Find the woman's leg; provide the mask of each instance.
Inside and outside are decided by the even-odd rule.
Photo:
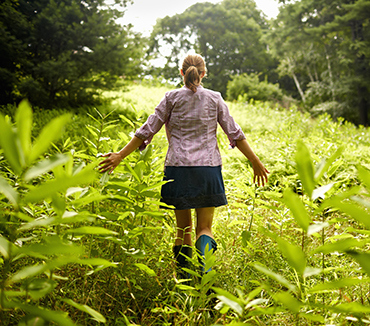
[[[212,231],[211,231],[214,213],[215,208],[213,207],[206,207],[202,208],[197,208],[196,211],[197,215],[196,234],[196,239],[197,239],[202,235],[204,234],[212,238],[213,238]]]
[[[175,210],[175,213],[177,225],[177,232],[175,241],[175,245],[173,249],[174,256],[177,262],[177,277],[180,279],[187,279],[191,278],[190,274],[184,271],[183,268],[191,268],[189,258],[192,259],[192,238],[192,223],[191,212],[190,208],[185,210]]]
[[[208,251],[212,250],[213,252],[217,250],[217,244],[213,237],[211,229],[212,228],[212,224],[214,213],[214,207],[206,207],[204,208],[200,208],[196,209],[197,215],[196,235],[197,239],[195,245],[198,252],[200,256],[199,261],[202,266],[202,272],[209,272],[212,269],[210,268],[206,271],[205,268],[205,260],[204,262],[206,252],[208,247]]]
[[[191,212],[190,208],[185,210],[175,210],[175,213],[177,225],[177,233],[175,241],[175,245],[186,245],[191,246],[192,244],[192,223]]]

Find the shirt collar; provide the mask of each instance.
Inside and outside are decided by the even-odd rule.
[[[198,87],[197,85],[197,89],[203,89],[203,86],[199,85]],[[185,85],[181,88],[191,90]]]

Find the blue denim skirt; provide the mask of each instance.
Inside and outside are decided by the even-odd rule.
[[[211,167],[205,166],[187,167],[179,166],[181,167],[167,166],[165,169],[164,180],[172,180],[162,186],[161,193],[162,198],[161,201],[174,207],[179,210],[186,209],[208,207],[216,207],[228,204],[227,203],[223,179],[221,171],[221,166]]]

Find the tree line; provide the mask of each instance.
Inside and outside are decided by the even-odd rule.
[[[110,88],[120,80],[131,80],[148,74],[178,83],[178,66],[182,56],[189,50],[194,50],[204,55],[208,68],[208,78],[204,80],[204,85],[219,91],[230,99],[246,94],[248,98],[277,100],[281,100],[282,94],[296,99],[302,107],[314,114],[327,112],[335,117],[341,116],[351,121],[368,126],[370,66],[370,0],[305,0],[297,1],[281,0],[280,12],[276,19],[268,20],[257,7],[254,0],[225,0],[219,3],[198,3],[188,8],[185,12],[158,20],[149,38],[133,32],[130,25],[123,26],[117,23],[117,18],[123,17],[127,0],[116,0],[109,5],[103,0],[4,0],[0,6],[0,104],[12,103],[24,97],[40,106],[68,105],[77,106],[92,100],[99,89]],[[159,56],[166,59],[165,67],[152,67],[151,59]]]

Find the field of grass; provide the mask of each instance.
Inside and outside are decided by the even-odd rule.
[[[1,116],[0,163],[0,265],[1,269],[0,320],[2,325],[45,325],[49,323],[63,325],[149,325],[362,325],[370,324],[370,257],[368,253],[370,228],[369,198],[370,182],[370,132],[365,127],[358,128],[341,120],[334,122],[328,115],[313,119],[293,107],[287,110],[268,103],[228,103],[232,114],[245,132],[248,142],[270,171],[269,184],[262,188],[252,184],[252,171],[248,162],[237,149],[229,150],[226,136],[220,132],[218,138],[223,160],[223,172],[229,205],[216,210],[213,232],[219,245],[215,255],[207,257],[206,263],[214,269],[203,277],[196,275],[189,285],[176,279],[172,251],[175,224],[172,211],[159,209],[160,189],[166,145],[164,129],[156,135],[151,146],[143,152],[135,152],[120,165],[111,176],[96,173],[99,153],[118,150],[127,143],[136,128],[142,124],[169,88],[138,85],[129,86],[129,91],[106,92],[105,97],[114,99],[111,104],[59,118],[37,139],[38,134],[49,121],[64,112],[42,114],[39,109],[33,113],[34,123],[27,105],[23,104],[11,122]],[[197,274],[197,261],[194,257],[194,269]]]

